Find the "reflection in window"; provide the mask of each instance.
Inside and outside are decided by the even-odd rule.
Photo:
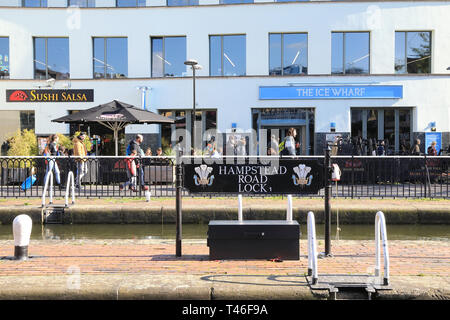
[[[307,33],[294,33],[292,34],[269,34],[269,75],[275,75],[300,74],[307,74]]]
[[[363,121],[362,117],[363,117],[361,109],[352,109],[351,112],[351,136],[355,138],[358,138],[363,137],[363,127],[362,123]]]
[[[220,0],[220,4],[233,4],[250,3],[254,3],[254,0]]]
[[[387,139],[387,142],[385,146],[386,150],[386,154],[391,154],[396,151],[395,150],[395,110],[391,109],[385,109],[384,112],[384,138],[385,142]]]
[[[25,7],[47,7],[47,0],[22,0],[22,6]]]
[[[399,136],[400,148],[400,152],[407,153],[408,153],[411,148],[411,143],[410,145],[411,137],[411,110],[407,109],[400,109],[399,112]]]
[[[5,78],[9,78],[9,38],[7,37],[0,37],[0,79]]]
[[[367,134],[366,138],[371,140],[373,141],[377,141],[378,137],[378,110],[376,109],[369,109],[371,110],[367,110],[367,118],[365,119],[367,123]]]
[[[180,77],[185,75],[186,71],[186,65],[184,65],[184,61],[186,61],[186,37],[151,37],[152,51],[152,77]]]
[[[57,80],[60,79],[70,79],[69,56],[69,38],[34,38],[34,79],[46,79],[53,78]]]
[[[199,0],[167,0],[167,6],[188,6],[199,5]]]
[[[210,76],[240,76],[246,74],[246,35],[227,35],[225,36],[210,36]]]
[[[369,32],[332,32],[332,74],[369,74],[369,60],[370,56],[369,43]]]
[[[395,72],[399,74],[410,73],[431,73],[431,32],[395,32]]]
[[[94,78],[126,78],[128,75],[128,65],[127,42],[127,38],[118,37],[120,38],[93,38],[93,48],[94,50],[93,67]]]
[[[146,5],[146,0],[117,0],[116,5],[118,7],[145,7]]]
[[[69,0],[68,2],[68,6],[75,6],[83,8],[86,7],[95,7],[95,0]]]

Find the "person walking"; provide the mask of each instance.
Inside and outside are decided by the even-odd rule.
[[[271,155],[278,155],[279,153],[279,142],[276,136],[272,134],[271,137],[271,141],[269,150]]]
[[[141,148],[140,145],[142,144],[143,140],[143,135],[139,134],[137,134],[134,140],[130,141],[128,149],[129,149],[132,154],[134,150],[135,151],[138,157],[144,156],[145,154]],[[144,176],[144,171],[142,165],[139,164],[139,160],[135,159],[136,165],[136,167],[139,171],[141,190],[145,191],[149,189],[146,185],[145,187]]]
[[[56,183],[61,189],[60,171],[57,163],[55,157],[59,155],[58,150],[58,146],[59,138],[55,133],[48,138],[48,143],[44,151],[44,155],[47,156],[46,161],[46,172],[44,178],[44,184],[47,180],[47,178],[50,172],[53,172],[55,177]]]
[[[295,138],[297,134],[296,129],[294,128],[290,128],[287,133],[287,135],[284,140],[284,144],[283,155],[296,155],[296,147]]]
[[[238,141],[237,143],[236,150],[236,155],[241,156],[245,156],[246,154],[246,141],[245,137],[242,136]]]
[[[412,154],[410,155],[419,155],[421,154],[420,149],[420,143],[421,143],[420,139],[416,139],[410,153]]]
[[[82,131],[79,135],[72,140],[73,144],[73,157],[80,157],[75,160],[76,162],[76,166],[77,170],[76,175],[75,188],[78,189],[80,188],[82,178],[86,175],[88,170],[86,162],[87,150],[84,141],[86,137],[86,133]]]
[[[438,154],[436,148],[436,143],[437,145],[436,141],[432,141],[430,146],[427,149],[427,155],[432,156],[437,156]]]

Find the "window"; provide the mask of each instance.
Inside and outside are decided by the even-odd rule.
[[[369,32],[332,32],[332,74],[369,74],[370,47],[369,42]]]
[[[151,37],[152,53],[152,72],[151,70],[152,77],[180,77],[185,75],[186,71],[186,65],[184,65],[184,61],[186,61],[186,37]]]
[[[210,76],[241,76],[246,74],[246,35],[221,35],[219,36],[210,36]]]
[[[307,47],[307,33],[277,34],[269,34],[269,75],[276,75],[299,74],[307,74],[307,56],[308,52]]]
[[[53,78],[57,80],[60,79],[70,79],[69,56],[69,38],[34,38],[34,79],[46,79]]]
[[[0,37],[0,79],[10,78],[9,77],[9,38],[7,37]]]
[[[22,6],[25,7],[47,7],[47,0],[22,0]]]
[[[412,73],[431,73],[431,32],[395,32],[395,73],[399,74]]]
[[[220,0],[220,4],[233,4],[250,3],[254,3],[254,0]]]
[[[190,6],[199,5],[199,0],[167,0],[167,6]]]
[[[93,72],[94,78],[126,78],[128,75],[128,66],[127,43],[127,38],[120,37],[116,38],[97,38],[93,38],[93,47],[94,51],[93,58]]]
[[[145,7],[146,5],[146,0],[117,0],[116,2],[116,6],[119,7]]]
[[[95,0],[69,0],[68,2],[68,6],[75,6],[83,8],[86,7],[95,7]]]

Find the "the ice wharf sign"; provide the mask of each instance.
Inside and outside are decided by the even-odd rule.
[[[354,85],[350,86],[259,86],[259,100],[282,100],[315,99],[399,99],[403,97],[403,87],[400,85]]]
[[[199,164],[184,164],[184,187],[192,193],[228,193],[241,194],[245,193],[254,194],[307,194],[318,193],[320,189],[324,187],[323,171],[323,167],[319,161],[315,160],[291,159],[281,159],[275,163],[261,164],[229,164],[225,163],[221,164],[214,163],[210,164],[203,163]]]

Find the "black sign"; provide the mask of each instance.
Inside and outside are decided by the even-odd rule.
[[[240,194],[244,193],[253,194],[317,194],[320,189],[324,187],[324,172],[323,165],[317,160],[287,159],[280,159],[267,164],[228,164],[224,162],[223,164],[184,164],[184,187],[192,193],[229,193]]]
[[[73,89],[61,90],[57,89],[53,90],[52,89],[40,90],[42,89],[25,90],[19,89],[21,90],[6,90],[6,101],[9,102],[78,102],[76,103],[85,102],[94,102],[94,90],[90,89]]]

